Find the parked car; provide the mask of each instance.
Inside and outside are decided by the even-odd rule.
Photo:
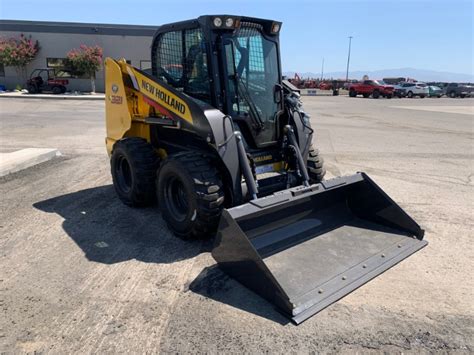
[[[452,98],[459,97],[463,98],[467,96],[472,96],[474,93],[474,86],[465,84],[455,83],[449,83],[446,87],[446,94],[447,96]]]
[[[440,98],[443,94],[443,89],[440,88],[436,86],[430,85],[429,87],[428,85],[429,93],[429,97],[436,97]]]
[[[402,86],[403,83],[398,83],[400,84],[394,85],[393,96],[395,97],[402,98],[406,96],[406,91]]]
[[[60,94],[66,92],[66,87],[69,83],[69,81],[65,79],[58,78],[55,70],[51,68],[45,69],[36,69],[31,73],[30,77],[27,81],[27,89],[30,94],[34,94],[44,92],[50,92],[54,94]]]
[[[363,97],[367,98],[371,95],[375,100],[381,96],[388,98],[392,98],[394,86],[385,84],[383,81],[375,80],[364,80],[358,83],[354,83],[349,86],[349,97],[355,97],[360,94],[364,96]]]
[[[423,83],[417,82],[406,82],[400,84],[395,87],[396,95],[399,97],[405,97],[412,98],[416,96],[423,98],[429,95],[429,90],[427,85]]]

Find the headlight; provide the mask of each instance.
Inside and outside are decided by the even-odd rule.
[[[230,28],[234,25],[234,21],[233,18],[227,18],[225,23],[226,27]]]
[[[223,26],[222,25],[222,19],[219,17],[215,17],[217,18],[214,18],[213,22],[214,26],[219,27]]]

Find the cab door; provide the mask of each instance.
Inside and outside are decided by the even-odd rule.
[[[361,87],[361,92],[364,93],[371,93],[373,89],[373,82],[370,80],[364,80]]]

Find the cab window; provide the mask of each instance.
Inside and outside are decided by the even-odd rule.
[[[178,31],[173,31],[162,34],[159,38],[156,46],[155,61],[156,70],[154,74],[164,81],[177,89],[186,93],[195,98],[209,103],[211,102],[209,77],[207,65],[207,54],[206,47],[201,28]]]

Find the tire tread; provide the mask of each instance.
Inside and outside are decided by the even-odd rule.
[[[124,196],[118,190],[117,193],[122,202],[127,205],[133,207],[142,207],[150,205],[155,201],[155,183],[154,185],[155,176],[159,163],[159,158],[151,145],[145,139],[137,137],[127,137],[116,142],[112,153],[112,157],[115,150],[119,149],[125,151],[131,158],[129,163],[133,168],[135,176],[135,183],[132,189],[130,196]],[[114,182],[115,189],[117,189]]]
[[[194,184],[194,188],[196,192],[197,208],[196,218],[191,229],[184,233],[173,230],[174,234],[184,239],[198,239],[210,236],[216,232],[224,204],[224,192],[222,182],[219,171],[214,165],[209,157],[204,154],[197,152],[183,152],[171,156],[162,164],[165,165],[169,161],[178,161],[186,170],[190,175]]]
[[[311,145],[309,151],[307,162],[307,168],[311,183],[318,183],[323,181],[326,171],[324,167],[324,159],[320,154],[319,150]]]

